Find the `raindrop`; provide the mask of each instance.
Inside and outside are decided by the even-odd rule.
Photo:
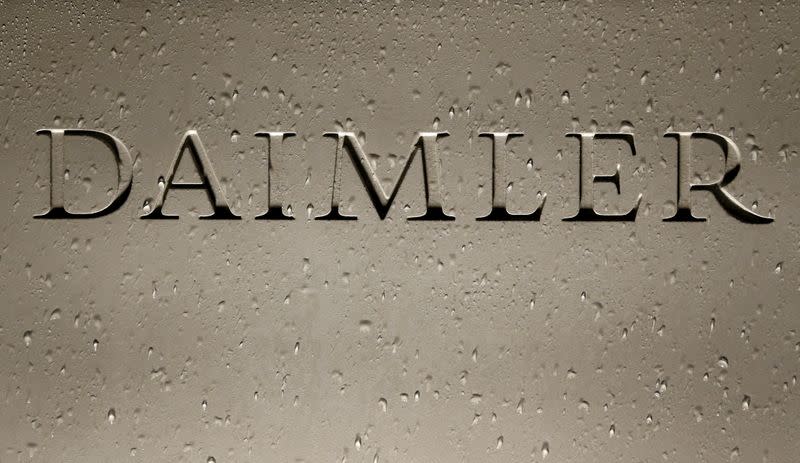
[[[585,400],[580,400],[578,405],[578,409],[584,412],[588,412],[590,408],[590,407],[589,403]]]

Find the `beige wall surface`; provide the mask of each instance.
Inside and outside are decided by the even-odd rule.
[[[370,2],[146,1],[0,1],[0,412],[0,462],[399,462],[794,462],[800,453],[800,184],[797,173],[800,113],[800,3],[787,1],[374,1]],[[118,173],[106,139],[67,133],[63,141],[64,169],[51,178],[51,136],[39,129],[94,129],[117,137],[130,152],[131,191],[117,211],[92,219],[33,218],[49,210],[52,187],[60,185],[69,211],[101,210],[117,195]],[[696,139],[683,178],[696,184],[717,182],[726,168],[737,176],[722,190],[741,205],[737,216],[709,191],[694,190],[683,199],[704,222],[664,222],[678,209],[679,145],[667,132],[712,132],[730,139],[741,154],[739,170],[714,140]],[[203,181],[191,146],[179,147],[188,130],[196,130],[225,202],[241,220],[203,220],[213,209],[203,190],[170,188],[162,209],[179,220],[142,220],[157,205],[176,154],[183,153],[172,182]],[[626,213],[642,194],[635,221],[564,221],[578,211],[581,164],[589,175],[619,174],[620,191],[603,179],[583,186],[600,214]],[[370,169],[388,194],[412,158],[386,218],[380,218],[355,165]],[[592,160],[571,132],[634,133],[636,154],[620,139],[597,140]],[[431,190],[453,221],[408,221],[426,211],[425,182],[435,180],[441,183]],[[419,132],[450,132],[436,141],[438,159],[409,157]],[[492,209],[493,200],[515,214],[531,213],[544,201],[539,220],[477,221]],[[339,209],[357,221],[315,220],[330,211],[336,163]],[[337,138],[324,132],[349,132],[364,154],[363,166],[347,143],[337,164]],[[522,132],[496,150],[482,132]],[[292,220],[253,220],[270,206],[279,206]],[[257,131],[294,131],[297,135],[272,144]],[[746,212],[775,219],[768,223],[746,223]]]

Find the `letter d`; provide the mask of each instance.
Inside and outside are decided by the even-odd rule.
[[[41,129],[36,132],[37,135],[48,135],[51,141],[50,156],[51,160],[50,185],[50,209],[45,213],[33,218],[96,218],[112,213],[124,203],[130,193],[132,176],[132,161],[128,150],[120,140],[109,134],[101,131],[85,129]],[[117,188],[110,203],[104,207],[97,210],[86,212],[70,212],[65,209],[64,198],[65,175],[64,156],[64,135],[89,137],[103,142],[110,149],[116,160],[118,177]]]

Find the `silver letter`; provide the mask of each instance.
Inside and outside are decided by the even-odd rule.
[[[140,218],[145,219],[178,219],[176,215],[164,215],[162,211],[168,190],[172,187],[186,189],[201,189],[206,191],[213,208],[213,214],[199,217],[203,219],[220,219],[237,220],[241,218],[232,213],[224,196],[223,191],[210,163],[209,159],[196,130],[190,130],[185,133],[165,180],[163,188],[154,202],[152,211]],[[201,177],[201,183],[174,183],[173,180],[185,147],[189,149],[196,166]]]
[[[268,138],[268,145],[266,158],[267,162],[267,194],[268,208],[266,212],[256,217],[255,220],[294,220],[294,218],[283,213],[282,206],[279,202],[273,202],[271,193],[272,183],[270,174],[272,170],[272,166],[271,155],[281,155],[282,144],[283,140],[296,135],[296,132],[257,132],[253,135],[257,137],[264,137]]]
[[[706,218],[694,216],[691,211],[690,191],[695,190],[703,190],[710,191],[727,212],[742,222],[751,223],[771,223],[773,218],[760,215],[748,209],[729,193],[725,188],[735,179],[739,172],[741,155],[735,143],[726,136],[711,132],[668,132],[663,136],[676,138],[678,142],[677,208],[674,215],[662,220],[680,222],[705,221]],[[692,138],[699,138],[713,141],[722,149],[725,161],[725,166],[723,176],[715,182],[695,184],[691,182]],[[731,153],[733,158],[731,162]]]
[[[380,218],[385,218],[408,170],[416,152],[419,151],[423,161],[424,188],[426,200],[426,212],[421,216],[409,217],[409,220],[454,220],[454,218],[445,214],[442,208],[442,195],[440,183],[441,175],[436,141],[440,137],[448,136],[449,132],[424,132],[420,133],[391,193],[387,194],[384,189],[354,133],[350,132],[328,132],[323,135],[337,138],[332,194],[331,199],[331,208],[330,213],[314,218],[318,220],[356,220],[356,217],[342,215],[339,211],[339,205],[342,171],[342,152],[347,151],[354,166],[359,175]]]
[[[35,218],[92,218],[104,216],[118,209],[125,201],[130,193],[132,176],[132,161],[128,150],[120,140],[112,135],[101,131],[85,129],[42,129],[35,133],[49,135],[51,143],[51,169],[50,210],[43,214],[35,216]],[[82,213],[66,211],[64,201],[64,181],[65,177],[64,156],[64,135],[71,136],[82,136],[94,138],[106,144],[112,152],[116,161],[118,176],[117,188],[112,200],[107,206],[98,210]]]
[[[614,184],[618,194],[620,190],[619,164],[617,164],[615,173],[611,175],[593,175],[594,139],[618,139],[626,141],[630,148],[631,154],[635,156],[636,152],[633,133],[569,133],[565,136],[578,138],[580,143],[579,152],[579,168],[580,172],[579,183],[579,209],[575,216],[562,219],[566,221],[635,221],[642,195],[638,196],[636,204],[629,212],[621,214],[601,214],[594,211],[593,190],[594,182],[606,182]],[[588,153],[588,159],[584,159],[584,153]]]
[[[539,221],[544,203],[546,199],[546,194],[541,203],[532,213],[526,214],[510,214],[506,208],[507,190],[502,183],[498,182],[498,177],[503,181],[507,181],[508,177],[506,157],[506,146],[509,140],[518,137],[522,137],[524,134],[520,132],[481,132],[478,137],[486,137],[491,138],[493,143],[492,150],[492,208],[488,215],[476,219],[482,221]]]

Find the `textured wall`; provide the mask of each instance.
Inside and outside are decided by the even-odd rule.
[[[800,217],[797,174],[800,4],[782,1],[621,2],[258,2],[0,2],[0,292],[0,462],[518,462],[790,462],[800,453],[798,227]],[[134,160],[131,196],[117,212],[90,220],[33,219],[49,209],[50,161],[48,137],[34,135],[39,128],[81,128],[108,131],[124,142]],[[388,190],[398,177],[418,131],[449,130],[439,143],[444,208],[455,222],[407,222],[425,209],[422,164],[416,158],[385,221],[379,218],[349,160],[342,168],[342,210],[360,219],[336,223],[312,219],[329,211],[336,144],[324,131],[354,131]],[[693,209],[706,223],[662,222],[676,210],[677,142],[662,135],[668,131],[714,131],[730,137],[742,152],[741,172],[728,189],[742,204],[776,220],[768,224],[745,224],[728,214],[708,192],[692,192]],[[202,191],[170,190],[164,210],[181,217],[172,221],[142,220],[188,129],[196,129],[238,222],[199,220],[212,209]],[[595,170],[607,174],[620,164],[620,195],[610,183],[594,185],[597,211],[624,212],[643,194],[636,222],[566,222],[578,210],[578,140],[564,136],[569,131],[633,132],[637,155],[618,142],[598,145]],[[113,196],[116,172],[106,146],[74,136],[66,142],[66,201],[75,211],[102,207]],[[492,148],[480,131],[521,131],[505,158],[508,209],[530,213],[547,195],[540,222],[477,222],[492,206]],[[252,135],[259,130],[297,131],[272,158],[272,196],[295,221],[254,221],[267,208],[267,141]],[[719,147],[703,141],[696,144],[693,178],[716,180],[724,162]],[[198,177],[191,163],[181,163],[176,179]]]

